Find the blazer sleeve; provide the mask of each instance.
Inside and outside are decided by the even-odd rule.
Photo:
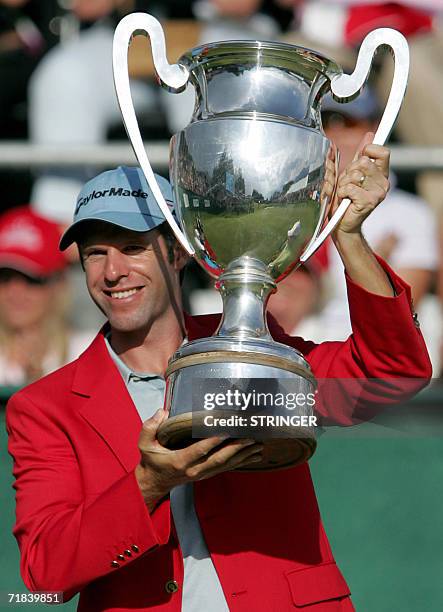
[[[21,573],[25,584],[32,591],[64,591],[64,601],[69,599],[90,582],[118,569],[113,561],[127,549],[132,553],[123,563],[128,565],[144,553],[152,551],[169,540],[170,528],[169,502],[162,502],[152,514],[147,510],[133,471],[124,475],[103,492],[85,498],[76,457],[67,434],[44,407],[33,401],[31,392],[25,390],[12,397],[8,404],[6,419],[9,438],[8,449],[14,460],[14,469],[16,497],[16,523],[14,529],[21,553]]]
[[[424,340],[414,315],[410,288],[381,258],[376,257],[389,276],[396,295],[390,298],[370,293],[346,276],[349,308],[353,332],[347,340],[317,344],[286,336],[285,343],[301,349],[319,383],[319,392],[316,406],[318,414],[338,424],[351,425],[372,418],[384,405],[408,399],[428,384],[432,374],[432,367]]]

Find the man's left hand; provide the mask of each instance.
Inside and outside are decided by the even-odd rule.
[[[374,133],[368,132],[360,143],[355,157],[353,161],[340,176],[338,182],[335,202],[331,212],[332,215],[339,203],[345,198],[349,198],[351,202],[346,212],[333,233],[334,241],[339,235],[360,233],[362,224],[368,216],[384,199],[389,189],[389,162],[390,154],[389,149],[383,146],[372,144]]]

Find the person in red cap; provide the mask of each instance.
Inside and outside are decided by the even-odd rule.
[[[22,206],[0,215],[0,385],[22,386],[56,369],[78,355],[82,341],[79,336],[71,333],[66,324],[66,281],[64,273],[67,265],[66,257],[59,250],[60,231],[57,225],[32,211],[28,206]]]

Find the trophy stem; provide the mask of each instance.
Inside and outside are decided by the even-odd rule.
[[[276,284],[268,273],[265,265],[259,260],[246,256],[234,260],[220,277],[216,284],[223,301],[223,316],[216,334],[217,336],[241,339],[249,339],[253,338],[267,340],[272,340],[266,321],[266,308],[269,297],[276,289]]]

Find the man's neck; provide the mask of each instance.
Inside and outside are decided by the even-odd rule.
[[[182,343],[186,333],[183,317],[179,320],[174,312],[169,316],[165,316],[152,323],[149,329],[138,330],[130,333],[126,332],[120,332],[111,328],[110,342],[113,349],[130,369],[137,372],[148,372],[163,375],[166,369],[168,361],[172,355]]]

